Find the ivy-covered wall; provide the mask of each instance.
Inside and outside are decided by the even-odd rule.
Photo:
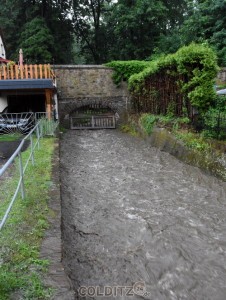
[[[217,58],[214,51],[206,45],[198,44],[193,44],[185,46],[180,49],[174,54],[167,55],[150,62],[128,61],[124,62],[120,61],[116,61],[106,64],[113,68],[115,72],[113,78],[116,84],[119,84],[120,80],[127,80],[129,85],[129,89],[132,95],[132,108],[137,112],[147,112],[157,114],[165,114],[169,113],[178,116],[187,116],[192,119],[195,113],[205,111],[209,109],[213,103],[216,96],[214,88],[214,81],[217,75],[218,70],[217,62]]]

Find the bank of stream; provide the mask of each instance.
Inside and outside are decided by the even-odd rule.
[[[164,151],[189,164],[200,168],[204,171],[217,177],[226,182],[226,147],[225,150],[217,151],[212,145],[212,150],[201,150],[191,149],[187,146],[182,141],[175,137],[175,135],[164,128],[157,128],[156,126],[150,136],[145,136],[141,129],[138,130],[150,145],[158,148],[162,151]]]
[[[65,270],[70,278],[76,295],[74,299],[90,299],[86,288],[86,297],[79,296],[78,289],[82,287],[131,286],[137,282],[144,282],[148,294],[111,297],[107,299],[136,299],[167,300],[171,299],[224,300],[226,292],[226,270],[225,266],[226,252],[226,183],[205,173],[197,167],[191,166],[160,150],[140,138],[130,136],[117,130],[102,130],[100,131],[69,131],[64,134],[61,140],[60,155],[62,206],[62,233]],[[93,294],[91,299],[102,299]]]

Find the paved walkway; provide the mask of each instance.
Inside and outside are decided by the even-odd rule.
[[[49,270],[44,279],[45,284],[49,287],[53,288],[56,291],[51,299],[56,300],[74,300],[74,292],[70,288],[70,282],[68,278],[65,273],[62,263],[62,255],[61,232],[61,201],[60,194],[59,171],[59,149],[58,145],[55,151],[53,162],[54,160],[52,179],[53,183],[50,195],[49,208],[54,212],[53,216],[49,220],[50,226],[45,235],[41,248],[41,253],[40,255],[42,259],[48,259],[50,262]]]

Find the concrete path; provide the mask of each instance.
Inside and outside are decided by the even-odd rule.
[[[71,289],[70,282],[69,278],[66,276],[62,262],[62,253],[61,230],[61,199],[60,194],[59,171],[59,147],[57,146],[54,156],[53,161],[54,162],[53,167],[52,179],[53,183],[50,194],[49,208],[54,212],[52,217],[49,220],[50,226],[48,230],[46,231],[41,248],[41,252],[40,256],[42,259],[46,259],[50,261],[49,269],[44,279],[44,283],[49,287],[54,289],[55,291],[53,295],[52,300],[74,300],[74,293]]]

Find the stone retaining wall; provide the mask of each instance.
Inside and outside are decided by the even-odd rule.
[[[105,107],[107,106],[120,116],[130,108],[130,100],[126,82],[119,87],[115,85],[112,79],[113,69],[104,66],[94,65],[59,65],[53,67],[56,74],[59,105],[59,112],[60,122],[67,127],[70,113],[71,113],[79,107],[91,104],[100,104]]]

